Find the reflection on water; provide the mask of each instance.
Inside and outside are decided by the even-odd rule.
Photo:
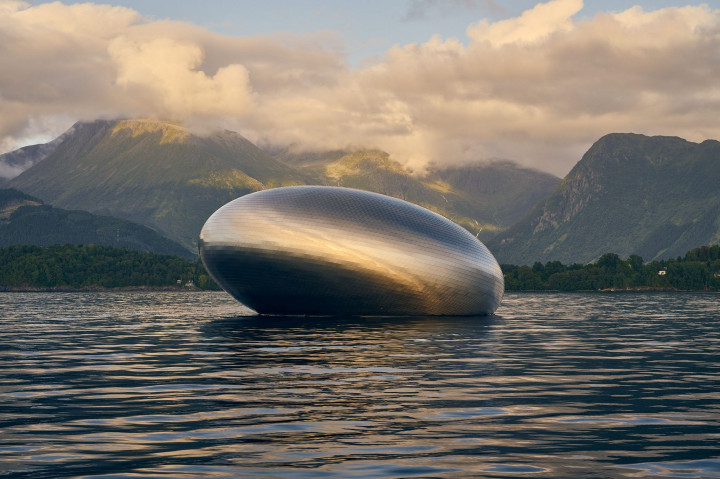
[[[509,294],[494,318],[257,318],[223,293],[72,293],[0,294],[0,476],[39,478],[70,477],[605,477],[720,477],[720,380],[718,294]]]

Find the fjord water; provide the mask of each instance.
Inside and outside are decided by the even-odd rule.
[[[716,294],[661,293],[567,294],[508,294],[494,317],[468,318],[270,318],[254,316],[224,293],[0,293],[0,476],[36,478],[75,477],[627,477],[720,477],[720,297]]]

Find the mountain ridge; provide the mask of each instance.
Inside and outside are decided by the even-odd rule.
[[[524,264],[537,261],[589,262],[610,251],[623,255],[638,254],[647,260],[667,258],[720,239],[718,216],[720,209],[720,194],[716,185],[720,183],[720,143],[713,140],[695,143],[676,137],[615,133],[600,138],[560,183],[554,193],[539,203],[519,222],[488,243],[501,262]]]
[[[372,191],[404,199],[446,216],[485,241],[501,262],[523,264],[539,261],[589,262],[610,251],[623,255],[638,254],[647,260],[666,258],[720,240],[720,142],[711,139],[697,144],[678,137],[619,133],[607,134],[594,143],[564,179],[499,160],[458,166],[431,167],[423,174],[412,173],[384,151],[369,149],[299,152],[280,150],[268,154],[237,133],[225,130],[204,136],[194,135],[177,123],[139,119],[77,123],[47,157],[7,183],[56,206],[122,218],[143,224],[195,251],[196,236],[209,215],[226,202],[257,190],[282,186],[309,184],[342,186]]]
[[[141,120],[101,120],[75,124],[73,134],[66,138],[48,157],[10,181],[8,185],[38,197],[52,205],[69,209],[84,209],[94,213],[118,217],[146,225],[192,250],[202,225],[217,208],[238,197],[261,189],[302,184],[337,185],[373,191],[405,199],[445,215],[484,239],[509,226],[513,220],[497,214],[495,206],[472,201],[474,186],[456,187],[431,174],[425,177],[412,174],[386,153],[378,150],[358,150],[295,154],[286,152],[274,158],[237,133],[225,130],[204,136],[194,135],[176,124],[161,121]],[[528,181],[517,191],[511,186],[518,182],[511,179],[506,181],[508,188],[496,199],[500,203],[515,203],[521,198],[520,208],[529,208],[535,198],[527,198],[527,187],[538,197],[546,196],[560,180],[549,174],[505,166],[496,168],[499,175],[538,177],[543,181]],[[468,168],[484,169],[487,165],[476,165]]]
[[[104,215],[114,216],[147,225],[193,250],[197,234],[205,219],[221,204],[258,189],[254,182],[242,181],[244,175],[232,174],[235,170],[247,172],[277,186],[297,183],[294,171],[263,152],[239,135],[226,132],[219,133],[212,137],[189,136],[181,141],[167,141],[167,130],[146,127],[160,122],[121,120],[111,121],[98,120],[88,123],[79,123],[74,126],[74,133],[59,145],[48,157],[10,181],[6,185],[34,195],[55,206],[70,209],[81,209]],[[224,185],[204,186],[204,182],[215,182],[207,171],[214,171],[239,180]],[[207,201],[209,191],[213,197]]]

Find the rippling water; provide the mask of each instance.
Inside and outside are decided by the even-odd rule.
[[[0,476],[36,478],[75,477],[538,477],[720,477],[720,295],[710,294],[508,294],[494,318],[307,319],[255,317],[224,293],[0,293]]]

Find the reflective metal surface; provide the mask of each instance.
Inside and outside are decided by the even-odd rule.
[[[491,314],[497,309],[504,291],[503,275],[496,260],[484,245],[463,228],[443,217],[411,203],[374,193],[344,188],[313,186],[299,186],[260,191],[237,199],[220,208],[208,219],[201,232],[199,245],[201,258],[207,269],[220,286],[242,303],[262,314],[359,315],[468,315]]]

